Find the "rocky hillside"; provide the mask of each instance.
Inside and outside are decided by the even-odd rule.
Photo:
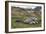
[[[12,16],[23,16],[26,15],[26,16],[36,16],[41,14],[41,11],[39,10],[38,9],[40,9],[38,8],[38,9],[36,8],[35,9],[24,9],[19,7],[13,7],[11,9],[12,10],[12,13],[11,14],[12,14]],[[37,9],[37,10],[36,9]]]

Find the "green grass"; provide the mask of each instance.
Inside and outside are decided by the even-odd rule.
[[[30,28],[28,27],[32,28],[37,27],[41,27],[41,22],[39,21],[38,25],[37,23],[35,24],[26,24],[23,22],[18,22],[17,24],[16,19],[17,18],[19,17],[12,17],[12,22],[11,20],[12,24],[11,22],[12,26],[11,24],[12,28]],[[18,18],[23,19],[24,17],[20,17]],[[27,17],[25,17],[25,18],[26,18]]]
[[[31,13],[31,11],[29,14],[25,8],[24,10],[16,7],[12,7],[11,10],[12,8],[11,13],[11,28],[27,28],[31,27],[29,28],[41,27],[41,15],[37,14],[39,13],[35,11],[36,12]],[[26,20],[24,19],[26,19],[32,16],[33,16],[38,17],[38,22],[40,23],[36,24],[38,23],[32,24],[26,24],[23,22],[18,22],[17,24],[16,19]]]

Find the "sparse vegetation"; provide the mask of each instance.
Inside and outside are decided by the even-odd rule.
[[[12,10],[11,15],[12,15],[11,19],[12,25],[11,24],[12,28],[22,28],[35,27],[41,27],[41,13],[39,16],[39,13],[35,11],[33,13],[32,11],[34,10],[25,9],[17,7],[13,7],[11,8]],[[32,24],[24,23],[24,20],[30,17],[31,17],[34,16],[38,18],[37,22],[39,23],[37,23],[33,24],[35,23]],[[27,12],[30,11],[30,13]],[[18,22],[15,21],[19,20],[18,21]],[[40,11],[39,10],[39,12],[40,12]]]

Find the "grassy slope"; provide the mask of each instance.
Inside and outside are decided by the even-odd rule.
[[[23,28],[34,27],[40,27],[42,25],[40,23],[36,24],[26,24],[22,22],[19,22],[17,23],[15,18],[12,18],[12,28]]]
[[[13,12],[12,10],[12,19],[11,17],[12,21],[11,19],[12,25],[11,24],[12,28],[23,28],[34,27],[40,27],[42,25],[40,23],[42,22],[37,23],[39,24],[26,24],[22,22],[18,22],[17,24],[16,19],[17,18],[13,16],[17,16],[21,19],[24,19],[30,16],[25,16],[28,15],[26,12],[22,12],[24,10],[21,11],[20,9],[18,12],[14,10]],[[39,18],[37,19],[41,19],[41,17],[37,15]],[[35,13],[32,13],[32,17],[34,14]],[[21,12],[19,12],[20,10]],[[25,14],[24,15],[24,13],[25,13]],[[31,15],[31,14],[30,13],[30,15]],[[19,17],[20,16],[22,17]]]

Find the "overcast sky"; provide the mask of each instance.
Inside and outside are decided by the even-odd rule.
[[[31,6],[25,5],[27,6],[23,5],[16,5],[16,7],[24,8],[27,9],[31,9],[32,8],[33,9],[37,7],[35,6]]]

